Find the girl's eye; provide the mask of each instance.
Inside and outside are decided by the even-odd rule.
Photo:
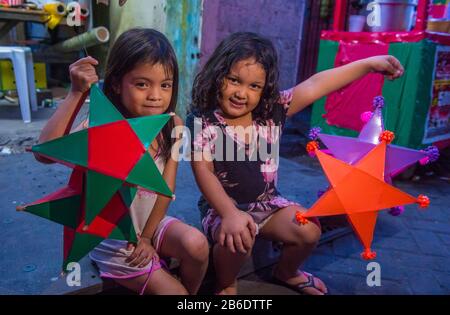
[[[136,85],[138,88],[147,88],[148,86],[148,84],[144,82],[137,82]]]
[[[252,89],[259,90],[262,88],[261,86],[256,84],[252,84],[251,87]]]
[[[172,88],[172,84],[168,83],[164,83],[160,86],[164,89],[168,89]]]
[[[233,84],[238,84],[238,79],[233,77],[228,77],[228,80]]]

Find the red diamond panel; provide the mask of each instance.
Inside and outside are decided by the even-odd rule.
[[[146,150],[137,136],[129,125],[127,121],[124,120],[88,129],[88,168],[103,174],[120,179],[125,180],[129,173]]]

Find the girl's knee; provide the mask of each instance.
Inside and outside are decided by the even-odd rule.
[[[296,225],[294,233],[295,237],[295,243],[300,245],[315,246],[320,239],[321,235],[321,226],[319,221],[317,217],[308,218],[308,223],[304,225]],[[299,207],[295,210],[303,213],[308,210],[302,207]]]
[[[205,236],[199,231],[195,229],[193,229],[183,237],[182,242],[183,248],[187,257],[194,260],[201,262],[208,260],[209,252],[209,245],[207,240]]]
[[[320,240],[321,234],[321,230],[317,225],[312,222],[311,222],[307,224],[299,227],[295,229],[295,239],[297,240],[294,242],[300,245],[313,246],[317,245],[318,241]]]

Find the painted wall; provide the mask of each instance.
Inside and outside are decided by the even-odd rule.
[[[165,26],[165,33],[171,41],[177,54],[180,74],[180,93],[178,107],[180,113],[184,118],[189,105],[191,98],[191,91],[194,78],[198,67],[200,55],[201,20],[202,0],[189,0],[185,1],[173,0],[168,0],[166,6],[167,19]]]
[[[238,31],[250,31],[258,33],[271,39],[275,45],[278,51],[280,60],[280,74],[281,78],[280,82],[281,88],[288,88],[294,86],[297,82],[297,75],[300,57],[303,23],[306,0],[205,0],[203,8],[202,35],[201,51],[202,55],[200,62],[203,64],[221,40],[229,34]]]
[[[154,28],[166,34],[176,50],[180,69],[180,93],[178,111],[183,117],[189,103],[193,79],[200,63],[204,63],[213,50],[224,37],[233,32],[240,31],[250,31],[259,33],[271,39],[277,48],[280,59],[280,82],[281,88],[288,88],[294,86],[297,82],[305,5],[306,0],[181,0],[133,0],[126,3],[123,7],[119,7],[118,1],[110,1],[110,19],[111,45],[120,33],[127,29],[138,26]]]
[[[120,7],[119,5],[119,1],[110,1],[110,21],[111,43],[112,44],[118,36],[126,30],[135,27],[143,27],[154,28],[164,33],[165,29],[166,17],[165,8],[166,0],[134,0],[130,1],[127,1],[124,6]]]
[[[197,68],[200,46],[201,12],[202,4],[202,0],[187,0],[183,1],[175,0],[133,0],[128,2],[122,7],[118,6],[118,1],[110,1],[110,17],[111,45],[118,36],[124,31],[130,28],[137,27],[145,27],[157,29],[166,35],[174,47],[178,59],[180,74],[180,85],[177,112],[184,117],[190,98],[191,89],[195,72]]]

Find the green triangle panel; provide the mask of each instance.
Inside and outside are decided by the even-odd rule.
[[[90,224],[93,220],[101,211],[108,203],[123,183],[122,180],[107,176],[91,170],[88,170],[87,173],[86,196],[86,224]]]
[[[87,167],[87,163],[88,155],[87,151],[88,147],[88,130],[82,130],[63,137],[40,144],[36,145],[32,147],[32,151],[62,161],[68,162],[72,164]]]
[[[130,215],[126,214],[120,221],[117,226],[111,233],[108,238],[113,239],[124,240],[132,242],[137,242],[137,238],[133,223]]]
[[[137,191],[137,188],[135,187],[127,186],[123,185],[120,189],[119,191],[123,201],[127,208],[131,208],[130,207],[135,196]]]
[[[81,196],[78,195],[70,197],[38,204],[32,205],[26,207],[25,211],[33,214],[47,219],[54,222],[73,228],[77,228],[81,205]]]
[[[91,234],[83,233],[76,233],[76,234],[67,258],[63,261],[63,270],[66,270],[67,265],[71,262],[77,262],[85,256],[99,244],[105,239]]]
[[[126,181],[130,183],[138,185],[142,187],[161,194],[171,197],[173,195],[171,191],[164,180],[161,174],[152,158],[148,152],[146,152],[132,170],[129,174]]]
[[[93,127],[121,120],[124,120],[124,118],[121,114],[116,108],[103,93],[96,85],[92,85],[90,92],[89,123],[89,127]]]
[[[129,119],[127,120],[131,127],[135,132],[147,150],[151,143],[164,126],[169,120],[171,116],[167,114],[163,114],[159,115],[146,116],[137,118]]]

